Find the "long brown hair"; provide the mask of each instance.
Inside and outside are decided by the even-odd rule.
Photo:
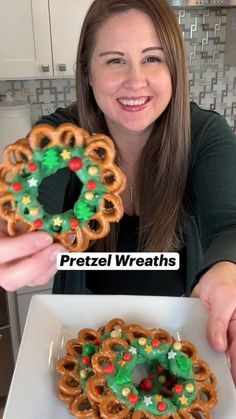
[[[96,33],[105,20],[117,13],[123,13],[130,9],[137,9],[149,15],[155,27],[163,49],[172,80],[172,97],[170,103],[162,114],[155,122],[151,136],[145,145],[140,156],[138,176],[137,180],[140,215],[139,250],[146,251],[163,251],[178,250],[183,243],[183,201],[187,178],[190,149],[190,111],[187,69],[184,43],[178,22],[175,13],[165,0],[95,0],[89,9],[82,28],[77,57],[77,71],[76,75],[77,89],[78,119],[81,126],[91,132],[102,132],[110,135],[103,114],[97,105],[89,81],[89,66],[96,39]],[[113,226],[111,233],[106,239],[99,241],[97,248],[109,251],[115,251],[114,232],[117,227]]]

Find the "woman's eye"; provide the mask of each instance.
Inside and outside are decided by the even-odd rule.
[[[160,64],[163,60],[159,57],[155,56],[150,56],[146,58],[145,57],[144,62],[149,62],[151,63],[156,62],[160,62]]]
[[[123,60],[120,58],[112,58],[111,60],[110,58],[107,62],[107,64],[119,64],[123,63]]]

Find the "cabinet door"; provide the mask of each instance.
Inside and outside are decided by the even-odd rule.
[[[17,78],[26,78],[43,76],[47,77],[53,74],[52,67],[49,17],[48,0],[0,0],[1,9],[0,16],[0,78],[6,79]]]
[[[82,24],[87,11],[93,0],[49,0],[50,10],[51,27],[52,47],[53,51],[54,73],[55,76],[73,76],[75,73],[75,67],[78,43]]]

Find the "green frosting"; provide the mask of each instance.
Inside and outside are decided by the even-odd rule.
[[[157,342],[157,338],[156,340],[146,339],[135,339],[129,347],[125,349],[121,345],[117,345],[115,360],[110,372],[104,374],[108,385],[119,399],[133,410],[144,410],[158,417],[176,412],[191,404],[197,398],[197,388],[195,380],[193,378],[192,362],[189,357],[173,344]],[[82,386],[86,390],[86,381],[93,373],[91,370],[91,358],[85,368],[83,359],[87,355],[92,357],[95,352],[99,351],[101,347],[90,344],[85,346],[83,352],[78,361],[79,369],[86,369],[87,378],[82,380]],[[146,370],[146,377],[136,384],[133,378],[135,370],[142,365]],[[106,339],[111,337],[110,333],[106,333],[101,340],[101,344]],[[123,333],[121,338],[125,339]]]
[[[60,163],[60,157],[57,149],[50,148],[45,151],[43,156],[42,159],[42,166],[46,168],[48,170],[56,170],[58,166]]]
[[[96,352],[96,348],[94,344],[92,343],[88,343],[88,345],[87,343],[83,349],[83,355],[86,355],[91,356]]]
[[[49,148],[45,150],[35,149],[33,157],[31,161],[25,163],[21,171],[8,185],[9,192],[13,193],[15,200],[15,208],[25,220],[34,225],[36,229],[48,232],[53,235],[66,232],[72,229],[70,222],[72,219],[72,225],[77,223],[80,227],[84,226],[86,222],[90,220],[99,209],[102,198],[108,191],[106,187],[101,183],[101,169],[91,160],[85,156],[85,148],[75,146],[72,148],[59,147]],[[83,184],[80,196],[72,209],[61,214],[48,214],[38,200],[38,189],[41,182],[47,177],[66,167],[72,169]],[[73,163],[78,164],[77,168]]]
[[[115,377],[116,377],[116,383],[118,386],[122,386],[128,383],[129,385],[132,380],[132,375],[130,371],[126,370],[121,368],[122,369],[118,369],[118,370]]]

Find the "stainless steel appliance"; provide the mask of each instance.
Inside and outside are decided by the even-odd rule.
[[[191,7],[220,7],[224,8],[229,7],[236,7],[236,0],[169,0],[169,3],[174,7],[184,7],[182,8]]]
[[[11,333],[10,329],[9,320],[7,300],[6,292],[0,287],[0,398],[7,395],[9,389],[14,367],[13,354],[12,348]]]

